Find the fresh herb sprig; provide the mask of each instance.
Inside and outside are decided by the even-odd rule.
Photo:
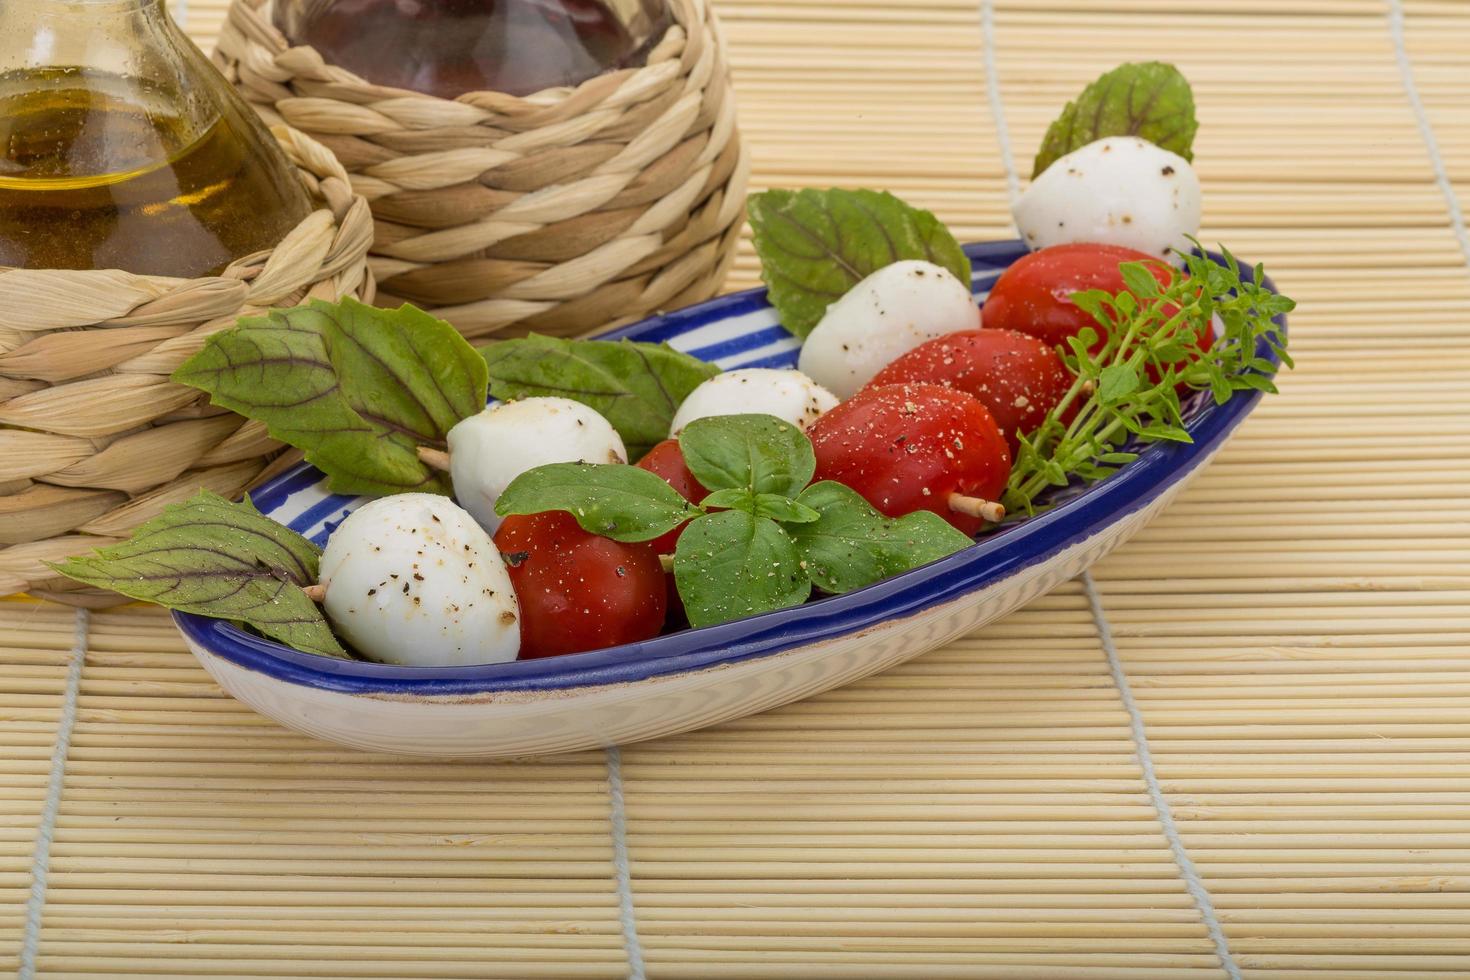
[[[1125,262],[1119,267],[1127,288],[1115,295],[1097,289],[1074,294],[1072,300],[1097,320],[1107,341],[1097,352],[1089,352],[1100,334],[1089,329],[1070,339],[1061,357],[1076,377],[1071,387],[1037,430],[1022,439],[1003,502],[1010,513],[1036,513],[1039,496],[1050,487],[1067,485],[1074,476],[1090,481],[1102,479],[1138,455],[1122,448],[1126,442],[1192,441],[1182,417],[1179,389],[1208,390],[1221,405],[1239,390],[1275,391],[1273,361],[1258,354],[1261,340],[1290,368],[1286,334],[1274,319],[1294,309],[1295,302],[1262,286],[1264,271],[1260,264],[1245,278],[1235,257],[1222,247],[1223,265],[1200,253],[1185,256],[1185,275],[1174,275],[1167,286],[1158,282],[1146,262]],[[1203,357],[1194,344],[1218,322],[1224,328]]]
[[[898,519],[883,517],[853,490],[829,480],[810,484],[817,463],[810,440],[794,425],[766,414],[702,418],[687,425],[678,440],[692,475],[711,493],[701,504],[691,504],[653,473],[629,465],[566,463],[538,467],[517,477],[500,497],[496,509],[501,516],[563,510],[573,515],[584,530],[624,542],[650,541],[687,522],[672,559],[675,582],[691,624],[698,627],[801,604],[815,589],[834,594],[848,592],[964,549],[974,542],[937,515],[924,510]]]

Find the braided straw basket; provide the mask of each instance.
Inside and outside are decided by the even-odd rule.
[[[77,604],[100,605],[120,600],[113,594],[80,588],[51,572],[44,564],[119,539],[137,525],[203,487],[231,497],[264,476],[279,447],[260,425],[208,405],[205,395],[169,380],[172,371],[199,349],[210,334],[232,326],[240,316],[296,305],[311,297],[334,300],[350,294],[370,303],[376,290],[365,257],[373,235],[367,203],[352,192],[345,170],[319,142],[279,126],[275,133],[320,206],[274,249],[241,258],[217,276],[189,280],[137,275],[117,270],[83,271],[0,269],[0,596],[28,591]]]
[[[370,201],[377,224],[371,264],[388,305],[404,299],[432,310],[473,339],[494,332],[576,334],[706,299],[717,291],[731,263],[741,223],[749,164],[736,129],[735,109],[719,26],[706,0],[674,0],[675,21],[642,67],[613,71],[572,88],[549,89],[526,98],[480,91],[451,100],[371,84],[325,61],[312,47],[291,47],[271,22],[264,0],[234,0],[215,53],[216,63],[270,122],[284,121],[327,144],[349,169],[354,188]]]

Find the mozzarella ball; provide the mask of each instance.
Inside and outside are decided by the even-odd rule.
[[[946,269],[926,261],[910,260],[891,264],[873,272],[827,308],[826,313],[803,344],[798,364],[801,371],[842,399],[850,398],[884,367],[913,348],[944,334],[979,328],[979,309],[969,288]]]
[[[411,492],[370,501],[348,516],[332,534],[321,557],[319,581],[325,588],[324,611],[335,631],[365,657],[378,662],[411,666],[457,666],[515,661],[520,647],[519,606],[506,568],[490,536],[466,512],[445,496]]]
[[[691,422],[704,417],[752,413],[772,415],[789,422],[803,430],[823,414],[838,404],[837,397],[797,369],[748,368],[725,372],[702,383],[682,402],[671,424],[670,437],[676,437]]]
[[[1201,194],[1198,178],[1189,163],[1174,153],[1137,137],[1117,137],[1100,139],[1056,160],[1031,183],[1014,207],[1014,218],[1026,245],[1034,250],[1065,243],[1102,243],[1129,247],[1182,265],[1182,255],[1194,248],[1186,236],[1197,236],[1201,218]]]
[[[533,397],[496,405],[455,425],[447,434],[451,476],[457,500],[491,534],[498,528],[501,520],[494,510],[498,498],[518,475],[542,465],[567,462],[626,463],[628,454],[618,433],[602,415],[584,404],[560,397]]]

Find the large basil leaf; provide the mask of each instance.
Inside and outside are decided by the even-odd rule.
[[[500,400],[538,396],[564,397],[586,404],[609,419],[634,460],[667,437],[677,408],[695,387],[720,372],[717,367],[664,345],[626,341],[568,340],[536,335],[498,342],[480,349],[489,369],[490,393]]]
[[[271,638],[305,652],[346,658],[318,607],[302,589],[316,582],[320,552],[308,539],[262,515],[248,502],[236,504],[203,490],[195,498],[165,508],[161,515],[139,526],[128,540],[52,566],[55,570],[75,580],[175,610],[245,623]]]
[[[1097,140],[1111,136],[1136,135],[1191,161],[1192,141],[1198,128],[1191,85],[1173,65],[1160,62],[1126,63],[1106,73],[1085,88],[1079,97],[1067,105],[1047,130],[1033,165],[1033,179],[1059,158]]]
[[[331,489],[339,493],[382,495],[408,491],[450,492],[448,477],[428,468],[417,456],[419,446],[442,446],[449,428],[484,409],[488,373],[483,359],[448,324],[408,305],[392,312],[367,306],[349,298],[336,304],[314,301],[308,306],[242,319],[236,327],[216,334],[173,374],[174,380],[210,393],[212,403],[265,423],[272,437],[304,451],[307,460],[329,476]]]
[[[516,477],[496,502],[496,513],[502,516],[560,511],[569,512],[584,530],[619,541],[636,542],[652,540],[700,514],[700,509],[686,500],[664,480],[654,474],[634,466],[615,464],[562,463],[539,466]]]
[[[732,509],[696,519],[684,530],[677,544],[674,567],[676,585],[692,627],[701,627],[801,604],[810,595],[811,585],[791,537],[772,520]]]
[[[919,511],[896,519],[883,516],[852,489],[832,481],[822,481],[810,487],[797,499],[820,514],[818,521],[787,527],[814,585],[830,594],[847,592],[918,567],[973,545],[973,540],[933,512]]]
[[[754,241],[771,304],[776,308],[785,329],[804,339],[821,319],[829,306],[871,273],[896,262],[913,259],[926,260],[948,269],[961,283],[970,283],[971,265],[953,236],[932,213],[912,207],[889,193],[869,190],[773,190],[751,196],[747,204]]]

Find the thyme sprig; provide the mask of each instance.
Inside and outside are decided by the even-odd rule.
[[[1274,319],[1294,309],[1295,302],[1264,287],[1264,270],[1259,264],[1244,278],[1236,258],[1222,246],[1222,263],[1201,253],[1185,256],[1185,275],[1172,274],[1168,285],[1161,284],[1146,261],[1125,262],[1118,266],[1127,288],[1114,296],[1100,289],[1076,293],[1070,298],[1098,322],[1101,332],[1086,328],[1070,340],[1061,357],[1076,378],[1066,395],[1028,438],[1023,435],[1003,502],[1009,512],[1032,514],[1042,507],[1038,499],[1049,487],[1067,486],[1074,477],[1090,482],[1101,480],[1138,456],[1123,446],[1164,441],[1192,442],[1182,415],[1180,391],[1210,391],[1215,402],[1223,405],[1237,390],[1275,391],[1273,362],[1259,353],[1261,341],[1289,368],[1286,333]],[[1203,357],[1198,354],[1196,338],[1209,335],[1212,323],[1220,325],[1219,335]],[[1107,339],[1100,349],[1090,352],[1100,335]]]

